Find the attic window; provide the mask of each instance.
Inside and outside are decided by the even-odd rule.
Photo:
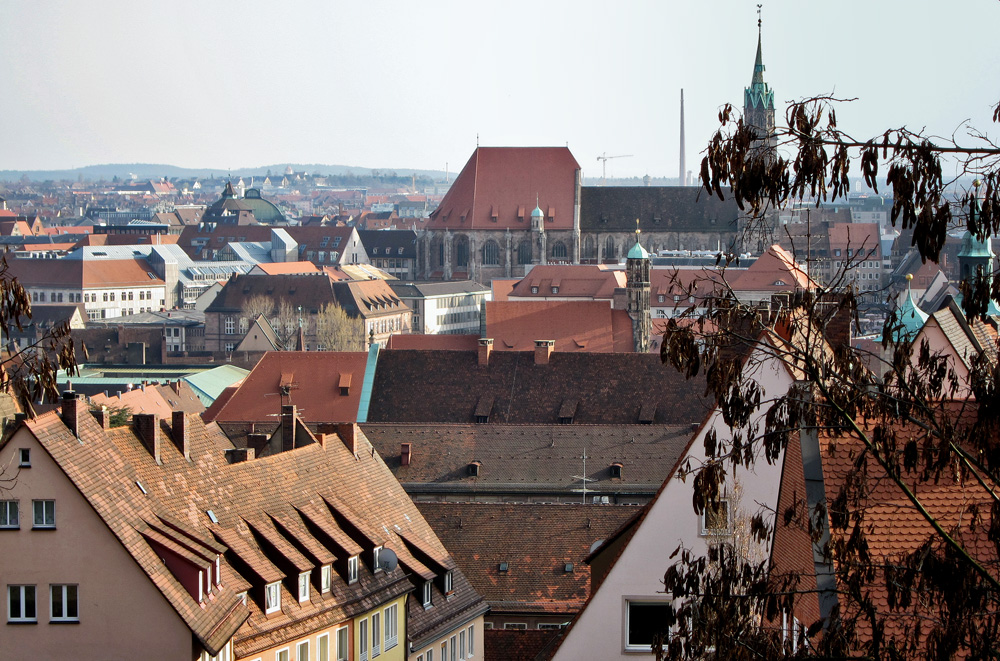
[[[786,283],[782,280],[778,279],[780,280],[776,280],[773,284],[773,286],[786,286]]]
[[[19,467],[25,468],[31,466],[30,455],[30,448],[19,448]]]
[[[525,207],[521,206],[522,207],[518,207],[517,218],[518,216],[518,221],[522,222],[524,221],[525,213]]]
[[[219,523],[219,521],[213,510],[207,510],[206,513],[211,522],[217,524]]]
[[[135,483],[139,490],[145,495],[147,495],[147,491],[140,481],[136,481]]]
[[[280,581],[271,583],[265,585],[265,614],[270,614],[280,610]]]
[[[352,378],[352,375],[349,373],[340,373],[339,385],[340,391],[341,396],[347,396],[349,395]]]
[[[381,562],[381,558],[382,546],[378,546],[373,549],[373,572],[378,572],[382,570]]]
[[[641,406],[638,416],[638,422],[641,424],[651,424],[654,422],[657,405],[653,402],[647,402]]]
[[[489,418],[492,412],[494,401],[493,397],[481,396],[478,402],[474,414],[476,423],[481,424],[489,423]]]
[[[509,563],[505,561],[504,562],[500,562],[499,565],[498,570],[501,572],[505,573],[509,571]]]
[[[555,286],[551,287],[551,293],[554,294],[558,294],[559,292],[559,288],[558,286]]]
[[[613,462],[609,467],[610,477],[620,479],[622,475],[623,464],[619,462]]]
[[[477,460],[472,462],[467,465],[467,474],[472,477],[478,477],[482,466],[481,462]]]
[[[570,562],[564,564],[564,573],[573,573],[574,571],[574,564]]]
[[[452,570],[448,570],[444,575],[443,580],[444,588],[443,592],[447,595],[451,595],[454,591],[453,584],[453,574]]]
[[[536,294],[539,292],[539,288],[537,286],[533,286],[532,288],[531,286],[531,292],[532,294]]]
[[[573,422],[578,405],[578,400],[574,399],[568,399],[563,401],[558,414],[559,424],[572,424]]]

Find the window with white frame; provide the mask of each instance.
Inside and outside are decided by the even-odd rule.
[[[449,569],[444,575],[443,584],[444,582],[444,591],[445,595],[453,593],[453,572]]]
[[[730,531],[730,526],[729,501],[722,498],[714,508],[709,504],[702,513],[702,534],[706,535],[719,534],[728,534]]]
[[[349,646],[349,632],[347,627],[341,627],[336,632],[336,655],[336,661],[348,661],[350,653]]]
[[[275,656],[276,661],[290,661],[290,648],[285,648],[278,651]]]
[[[362,619],[359,623],[358,637],[359,651],[359,661],[367,661],[368,659],[369,642],[368,637],[368,619]]]
[[[224,347],[224,351],[229,352],[233,352],[235,349],[235,343],[225,343]]]
[[[311,572],[303,572],[299,574],[298,581],[298,600],[300,603],[308,601],[310,597],[310,578]]]
[[[332,565],[325,565],[321,567],[321,593],[327,593],[331,590],[332,580]]]
[[[224,330],[225,334],[234,334],[236,327],[236,321],[234,317],[226,317],[224,321]]]
[[[432,604],[432,589],[433,583],[429,580],[424,581],[423,588],[423,596],[422,603],[425,608],[429,608]]]
[[[383,649],[386,651],[396,646],[398,642],[398,604],[392,604],[384,610],[384,644]]]
[[[7,529],[15,529],[19,528],[19,502],[16,500],[2,500],[0,503],[0,528]]]
[[[19,467],[31,467],[30,452],[30,448],[19,448]]]
[[[358,556],[352,556],[348,559],[347,574],[348,584],[358,581]]]
[[[8,585],[8,622],[37,622],[36,599],[36,585]]]
[[[425,657],[425,661],[434,661],[434,650],[435,649],[431,648],[427,650],[426,649]]]
[[[466,633],[464,630],[459,632],[458,643],[458,656],[460,660],[464,661],[466,657]]]
[[[449,642],[450,652],[450,661],[458,661],[457,636],[452,635]]]
[[[470,625],[467,630],[467,657],[471,659],[474,655],[475,646],[474,643],[474,625]]]
[[[33,500],[33,528],[42,529],[55,528],[55,500]]]
[[[379,656],[381,652],[381,617],[380,613],[376,612],[371,615],[371,624],[372,642],[371,646],[372,654],[371,653],[372,658]]]
[[[670,631],[667,622],[667,615],[670,603],[663,601],[626,600],[626,617],[624,651],[640,651],[647,652],[651,651],[654,638],[657,634],[667,635]]]
[[[265,586],[265,614],[268,614],[279,611],[281,607],[280,600],[280,581],[270,583]]]
[[[373,549],[373,572],[378,572],[382,570],[381,563],[381,556],[382,546],[378,546]]]
[[[297,644],[296,649],[296,661],[310,661],[309,648],[309,641],[307,640]]]
[[[66,584],[52,584],[50,587],[50,619],[54,622],[79,622],[78,597],[78,586]]]

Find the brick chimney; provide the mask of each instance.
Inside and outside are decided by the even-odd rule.
[[[253,459],[255,454],[253,449],[249,448],[234,448],[225,450],[225,456],[229,464],[242,463]]]
[[[478,363],[480,367],[488,367],[490,355],[491,354],[494,340],[491,338],[480,338],[478,341]]]
[[[358,434],[359,430],[357,424],[353,423],[338,424],[337,433],[348,449],[352,454],[356,454],[358,450]]]
[[[98,410],[93,411],[93,415],[104,431],[108,431],[110,428],[110,419],[111,415],[106,406],[103,406]]]
[[[266,434],[256,433],[251,433],[247,435],[247,447],[254,452],[254,457],[261,455],[267,444],[268,438]]]
[[[295,448],[296,405],[292,404],[285,404],[281,406],[281,425],[282,443],[281,452],[289,451]]]
[[[554,340],[535,340],[535,365],[547,365],[554,347]]]
[[[156,414],[137,413],[133,415],[133,426],[143,445],[154,458],[157,464],[162,464],[160,453],[160,435],[159,416]]]
[[[184,457],[185,459],[190,461],[190,450],[188,440],[188,424],[186,414],[182,411],[172,411],[172,418],[171,435],[174,444]]]
[[[79,433],[78,429],[79,425],[79,410],[82,404],[73,390],[65,390],[62,395],[62,420],[74,435],[78,437]]]
[[[410,466],[412,456],[411,443],[401,443],[401,466]]]

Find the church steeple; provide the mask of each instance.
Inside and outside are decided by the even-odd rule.
[[[651,290],[650,279],[650,255],[641,244],[640,237],[639,220],[636,219],[636,243],[627,254],[626,265],[627,299],[627,312],[632,321],[633,339],[633,348],[636,353],[646,353],[649,349],[651,330],[651,320],[650,297]]]
[[[774,93],[764,80],[765,67],[763,63],[762,50],[762,22],[760,16],[761,5],[758,5],[758,41],[754,68],[750,87],[745,88],[744,101],[744,117],[748,126],[753,127],[758,138],[758,144],[773,149],[776,145],[774,115]]]

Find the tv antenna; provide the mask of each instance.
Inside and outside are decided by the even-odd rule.
[[[586,477],[586,464],[587,458],[586,448],[585,448],[582,456],[583,468],[583,475],[577,476],[573,476],[573,478],[582,482],[582,489],[572,489],[573,492],[582,492],[582,503],[587,504],[587,495],[588,491],[587,487],[587,483],[591,481],[595,481],[597,480]]]

